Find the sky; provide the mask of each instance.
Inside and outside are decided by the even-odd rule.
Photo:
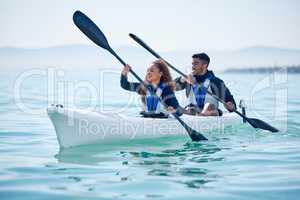
[[[128,36],[129,32],[135,33],[153,46],[163,51],[176,50],[188,50],[200,48],[212,50],[230,50],[253,46],[269,46],[300,49],[300,1],[294,0],[216,0],[205,1],[199,0],[155,0],[148,1],[138,0],[111,0],[107,1],[101,0],[88,1],[70,0],[50,0],[46,1],[32,0],[0,0],[0,22],[1,26],[0,37],[0,47],[40,48],[70,44],[92,44],[75,26],[72,21],[73,11],[80,10],[90,17],[101,29],[106,35],[112,46],[136,45]]]

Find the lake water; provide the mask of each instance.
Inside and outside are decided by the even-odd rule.
[[[33,69],[27,70],[1,70],[0,77],[0,199],[173,199],[297,199],[300,195],[300,95],[297,82],[300,78],[300,75],[282,73],[272,74],[218,74],[229,86],[236,100],[245,99],[249,116],[263,119],[279,129],[279,134],[254,129],[248,125],[243,125],[207,142],[192,143],[188,138],[176,137],[151,140],[141,140],[109,145],[99,145],[95,144],[60,150],[53,127],[45,112],[50,103],[60,103],[70,107],[110,112],[121,112],[133,115],[139,111],[140,101],[136,95],[122,90],[119,85],[119,72],[112,70],[81,69],[63,70],[53,68]],[[179,92],[178,97],[184,105],[183,94]]]

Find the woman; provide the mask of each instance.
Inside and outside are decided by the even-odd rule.
[[[123,89],[136,92],[142,96],[142,101],[145,106],[145,110],[141,114],[145,117],[167,117],[169,113],[174,113],[178,115],[182,115],[182,110],[177,100],[173,91],[175,90],[175,85],[172,80],[167,64],[162,60],[155,60],[150,66],[147,71],[145,79],[144,84],[132,82],[128,82],[127,74],[130,70],[130,66],[128,64],[123,68],[120,82]]]

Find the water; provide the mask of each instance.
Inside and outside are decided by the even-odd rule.
[[[131,116],[139,111],[139,97],[119,89],[119,74],[113,71],[100,72],[99,70],[59,70],[50,68],[37,71],[19,70],[3,70],[0,74],[0,194],[0,199],[173,199],[296,199],[300,194],[300,135],[299,131],[300,103],[300,96],[297,85],[300,75],[274,74],[263,75],[259,74],[219,74],[229,85],[237,100],[241,98],[246,100],[249,115],[265,120],[280,129],[278,134],[255,130],[248,125],[240,126],[207,142],[191,143],[188,138],[177,137],[146,140],[133,140],[126,143],[116,143],[112,145],[89,145],[67,149],[59,150],[54,129],[44,109],[52,103],[62,103],[69,107],[117,112],[128,112]],[[182,93],[178,93],[179,98],[182,99]]]

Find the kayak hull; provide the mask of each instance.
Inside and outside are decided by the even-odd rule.
[[[47,110],[48,115],[55,129],[59,145],[62,148],[95,143],[107,143],[124,140],[155,138],[174,135],[181,135],[189,139],[189,137],[186,131],[175,118],[160,119],[136,117],[119,114],[104,113],[75,109],[68,109],[57,106],[50,106]],[[227,113],[220,117],[208,117],[196,116],[182,115],[181,119],[191,127],[199,132],[208,134],[210,130],[219,129],[224,129],[225,126],[236,124],[241,122],[237,115],[231,113]]]

